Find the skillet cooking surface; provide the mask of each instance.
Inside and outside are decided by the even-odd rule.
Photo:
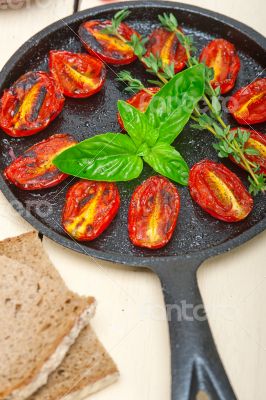
[[[127,231],[127,217],[129,202],[134,189],[145,179],[154,173],[146,164],[140,178],[130,182],[118,184],[121,196],[121,207],[118,215],[109,228],[96,240],[83,244],[77,244],[66,235],[60,225],[61,213],[68,185],[77,181],[70,178],[55,188],[34,192],[23,191],[9,184],[1,178],[1,188],[6,196],[16,208],[21,210],[20,203],[29,210],[22,212],[23,217],[47,236],[72,249],[98,257],[123,262],[126,256],[129,263],[133,264],[138,262],[134,256],[142,256],[148,261],[151,255],[159,257],[166,256],[184,256],[197,253],[217,253],[245,240],[262,230],[265,224],[265,199],[262,194],[256,197],[254,210],[248,218],[242,222],[233,224],[224,223],[209,216],[192,201],[187,188],[177,186],[181,196],[181,208],[178,225],[172,240],[165,248],[153,251],[136,248],[129,241]],[[158,24],[157,15],[166,11],[174,12],[186,34],[192,34],[199,52],[211,39],[221,37],[233,42],[238,50],[241,60],[241,70],[234,91],[252,81],[266,67],[265,46],[262,36],[234,21],[204,10],[180,4],[170,3],[151,3],[142,4],[126,3],[133,10],[127,22],[142,34],[149,34]],[[18,139],[11,138],[0,131],[2,157],[0,161],[0,173],[11,162],[10,149],[17,155],[27,148],[55,133],[64,132],[71,133],[80,141],[100,133],[120,131],[116,116],[118,99],[128,99],[128,94],[123,93],[123,85],[115,81],[117,72],[126,68],[145,82],[148,76],[138,61],[127,67],[109,67],[106,84],[101,92],[88,99],[67,99],[63,111],[47,129],[31,137]],[[76,33],[81,22],[89,18],[111,18],[121,5],[116,4],[89,10],[72,16],[65,20],[69,26],[61,21],[47,28],[24,45],[12,58],[2,71],[0,78],[0,93],[21,75],[30,70],[47,70],[47,53],[53,49],[62,49],[77,52],[85,52]],[[213,137],[206,131],[202,132],[194,130],[188,124],[174,144],[186,159],[190,167],[200,160],[207,158],[218,161],[216,153],[212,147]],[[246,173],[228,161],[223,162],[247,184]],[[266,124],[261,124],[254,127],[265,134]],[[236,126],[235,121],[227,114],[226,119],[232,126]],[[48,216],[44,215],[48,209]]]

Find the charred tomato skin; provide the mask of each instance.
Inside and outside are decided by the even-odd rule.
[[[148,57],[152,54],[160,57],[165,65],[169,65],[173,63],[175,74],[185,68],[187,60],[186,50],[181,44],[176,36],[175,32],[171,32],[162,27],[156,29],[150,34],[149,39],[146,45],[147,52],[144,57]]]
[[[251,83],[247,86],[240,89],[230,98],[227,106],[229,111],[233,116],[239,124],[248,125],[265,122],[266,120],[266,78],[260,78]]]
[[[192,199],[205,211],[215,218],[227,222],[237,222],[242,220],[247,217],[252,210],[253,206],[253,199],[237,176],[222,164],[207,160],[203,160],[194,165],[190,171],[189,182],[189,188]]]
[[[69,189],[66,196],[66,200],[62,216],[62,225],[67,233],[78,241],[90,241],[100,236],[102,232],[106,230],[118,212],[120,205],[120,197],[118,189],[115,183],[103,182],[84,180],[80,180]]]
[[[159,87],[152,87],[146,89],[151,92],[151,94],[144,90],[142,90],[137,93],[126,101],[129,104],[133,106],[142,112],[145,112],[149,104],[153,97],[160,89]],[[117,116],[119,124],[122,129],[124,129],[124,125],[121,117],[119,113],[118,112]]]
[[[15,137],[21,137],[33,135],[45,129],[59,114],[62,110],[65,99],[59,86],[50,74],[40,71],[30,71],[18,79],[9,89],[5,90],[0,100],[0,126],[2,130],[10,136]]]
[[[131,63],[137,59],[131,47],[118,38],[116,38],[108,34],[101,33],[102,30],[112,25],[110,20],[93,20],[82,23],[79,29],[79,36],[86,50],[92,55],[109,64],[120,65],[126,65]],[[139,37],[139,33],[124,23],[121,23],[118,29],[119,34],[128,41],[130,41],[132,35],[135,34]]]
[[[100,91],[104,84],[106,79],[106,69],[103,63],[99,59],[83,53],[74,53],[66,51],[54,50],[49,52],[49,67],[52,75],[59,85],[64,95],[68,97],[79,98],[84,98],[89,97]]]
[[[53,187],[65,180],[68,176],[57,169],[52,163],[53,158],[68,148],[76,144],[77,142],[70,134],[56,134],[34,145],[25,151],[22,155],[17,158],[5,169],[4,174],[6,178],[10,182],[21,189],[26,190],[39,190]]]
[[[204,62],[208,67],[212,67],[214,70],[214,78],[211,82],[213,88],[220,87],[222,95],[230,91],[234,86],[241,66],[240,59],[237,53],[234,45],[228,41],[223,39],[215,39],[208,44],[203,50],[199,58],[200,62]]]
[[[180,207],[180,199],[179,194],[176,188],[167,178],[160,176],[152,176],[137,187],[132,196],[129,209],[128,224],[129,237],[132,243],[136,246],[152,249],[156,249],[164,247],[170,241],[177,223]]]
[[[244,147],[247,148],[252,148],[257,150],[261,154],[255,155],[250,155],[246,153],[245,157],[252,162],[256,163],[260,168],[259,173],[263,173],[266,174],[266,139],[265,135],[257,131],[244,128],[241,130],[249,132],[250,136],[246,143]],[[246,168],[242,164],[237,162],[233,157],[234,156],[230,156],[231,161],[232,161],[238,165],[242,168],[244,169]],[[234,128],[230,131],[234,131],[238,129],[240,128]]]

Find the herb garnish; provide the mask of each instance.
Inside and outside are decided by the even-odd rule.
[[[266,190],[266,178],[265,174],[259,172],[259,166],[247,158],[244,154],[250,154],[250,150],[255,155],[256,150],[245,147],[249,134],[243,135],[243,128],[233,133],[230,130],[230,126],[223,121],[222,117],[220,99],[219,101],[220,91],[219,86],[215,89],[212,87],[211,82],[214,73],[213,69],[206,66],[205,73],[205,92],[203,98],[209,109],[209,113],[205,114],[201,113],[200,109],[196,106],[191,117],[196,123],[192,126],[201,130],[208,130],[216,137],[217,142],[213,145],[217,152],[219,157],[224,158],[232,155],[236,160],[249,174],[248,179],[250,183],[250,193],[256,194]],[[148,68],[148,72],[156,76],[159,80],[149,80],[148,82],[161,87],[169,81],[174,74],[174,65],[164,65],[160,57],[157,57],[152,54],[148,57],[144,57],[146,52],[145,45],[147,39],[134,35],[131,41],[127,42],[130,45],[141,62],[145,63]],[[184,34],[180,29],[176,17],[171,13],[169,14],[165,13],[163,15],[159,15],[158,18],[162,26],[171,32],[175,32],[180,42],[185,47],[187,58],[187,63],[189,67],[195,66],[200,64],[198,59],[194,56],[195,48],[193,44],[193,38]],[[129,90],[135,90],[139,87],[144,90],[142,83],[138,80],[138,86],[134,85],[134,79],[130,74],[130,79],[124,79],[129,85]],[[120,74],[121,78],[125,72],[123,71]],[[125,39],[121,37],[121,40],[125,41]],[[115,35],[117,31],[112,33]],[[114,19],[118,18],[115,15]]]
[[[118,75],[117,81],[119,81],[127,85],[125,88],[125,91],[130,92],[136,93],[137,92],[143,90],[149,93],[154,94],[150,92],[149,91],[139,79],[134,78],[130,72],[125,70],[118,72],[117,77]]]
[[[203,95],[205,82],[205,66],[199,64],[175,75],[152,99],[145,113],[141,112],[124,101],[118,101],[118,108],[128,135],[116,133],[107,133],[90,138],[66,150],[56,157],[53,162],[62,172],[82,178],[105,181],[128,181],[139,176],[143,167],[143,161],[147,163],[157,172],[183,185],[187,185],[189,169],[185,161],[178,151],[171,145],[187,123],[196,105]]]
[[[126,8],[125,8],[115,14],[111,21],[111,25],[104,28],[101,32],[105,34],[109,34],[117,36],[120,36],[118,30],[119,27],[122,22],[130,15],[130,11]],[[124,39],[122,36],[122,40],[124,41]]]

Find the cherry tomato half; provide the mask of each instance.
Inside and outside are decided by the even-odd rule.
[[[157,93],[160,89],[161,88],[154,87],[150,88],[147,88],[147,90],[152,93],[148,93],[146,90],[142,90],[126,101],[128,103],[136,108],[142,112],[146,111],[149,104],[152,99],[153,95]],[[121,117],[119,113],[118,114],[118,121],[122,129],[124,129],[124,125]]]
[[[189,181],[189,187],[191,196],[207,213],[220,220],[228,222],[237,222],[246,218],[253,208],[253,200],[240,180],[237,176],[222,164],[207,160],[204,160],[194,165],[190,172]]]
[[[176,73],[182,70],[186,66],[187,58],[185,48],[182,46],[174,32],[170,32],[163,28],[158,28],[152,32],[146,45],[147,53],[146,51],[145,57],[149,57],[152,53],[155,57],[159,56],[162,60],[164,65],[174,64],[174,69]]]
[[[245,87],[237,91],[230,99],[228,103],[228,110],[240,124],[254,124],[264,122],[266,121],[266,78],[261,78],[251,83]]]
[[[84,46],[88,52],[106,62],[107,63],[121,65],[129,64],[136,60],[136,57],[131,47],[121,39],[110,34],[102,33],[102,30],[112,25],[110,20],[103,21],[101,20],[91,20],[93,21],[88,21],[82,24],[79,29],[79,36]],[[131,28],[125,23],[121,23],[118,28],[118,32],[126,41],[130,41],[132,34],[140,35],[135,30]]]
[[[9,89],[5,90],[0,102],[0,127],[9,135],[15,137],[30,136],[44,129],[62,110],[65,100],[60,88],[54,79],[48,73],[39,71],[35,72],[31,71],[20,77]]]
[[[250,134],[249,138],[245,144],[245,149],[253,149],[255,150],[260,154],[256,155],[251,155],[246,153],[245,156],[247,159],[259,166],[260,166],[260,168],[259,172],[262,173],[266,174],[266,139],[265,135],[253,130],[245,129],[242,128],[241,130],[246,131]],[[244,169],[246,169],[244,165],[240,163],[240,164],[231,156],[230,155],[230,159]],[[239,128],[235,128],[230,131],[235,131]]]
[[[56,134],[40,142],[27,149],[22,155],[14,160],[4,171],[5,177],[12,183],[18,187],[25,190],[38,190],[52,187],[62,182],[68,176],[57,169],[52,162],[55,157],[63,151],[77,143],[75,139],[70,134]]]
[[[77,53],[73,53],[65,51],[51,51],[50,53],[49,64],[51,72],[53,76],[60,86],[65,96],[77,98],[83,98],[88,97],[100,91],[106,79],[106,70],[104,64],[99,60],[87,54]]]
[[[130,239],[135,246],[144,247],[152,249],[160,248],[166,245],[170,240],[175,229],[180,208],[180,198],[176,187],[166,178],[159,176],[153,176],[142,183],[134,192],[130,203],[128,225]]]
[[[231,90],[234,86],[240,69],[240,60],[235,48],[233,44],[223,39],[215,39],[208,44],[203,50],[200,56],[200,62],[204,62],[208,67],[212,67],[214,70],[214,78],[211,82],[213,87],[215,88],[219,86],[222,94],[224,94]]]
[[[63,211],[62,222],[64,228],[66,232],[79,241],[89,241],[96,238],[106,229],[117,214],[120,204],[120,198],[118,189],[115,183],[90,181],[86,180],[81,180],[71,187],[67,193],[65,206]]]

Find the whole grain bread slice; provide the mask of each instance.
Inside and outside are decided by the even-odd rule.
[[[13,259],[24,264],[30,265],[34,269],[38,271],[48,271],[51,276],[61,281],[64,286],[65,284],[61,276],[56,269],[50,260],[36,231],[32,231],[23,234],[0,241],[0,255],[4,255],[9,258]]]
[[[39,256],[39,266],[36,259],[31,265],[22,263],[2,255],[0,255],[0,318],[1,322],[0,337],[0,400],[24,400],[46,383],[49,375],[59,366],[70,347],[74,342],[83,328],[87,325],[95,310],[95,302],[94,298],[81,297],[68,290],[62,279],[51,264],[44,264]],[[23,253],[13,250],[17,259],[22,257]],[[32,256],[28,251],[27,256]]]
[[[47,384],[28,399],[31,400],[57,400],[61,399],[68,400],[80,400],[100,390],[114,382],[118,379],[119,375],[116,365],[99,341],[92,328],[88,325],[81,333],[77,341],[73,344],[62,363],[49,377]]]

